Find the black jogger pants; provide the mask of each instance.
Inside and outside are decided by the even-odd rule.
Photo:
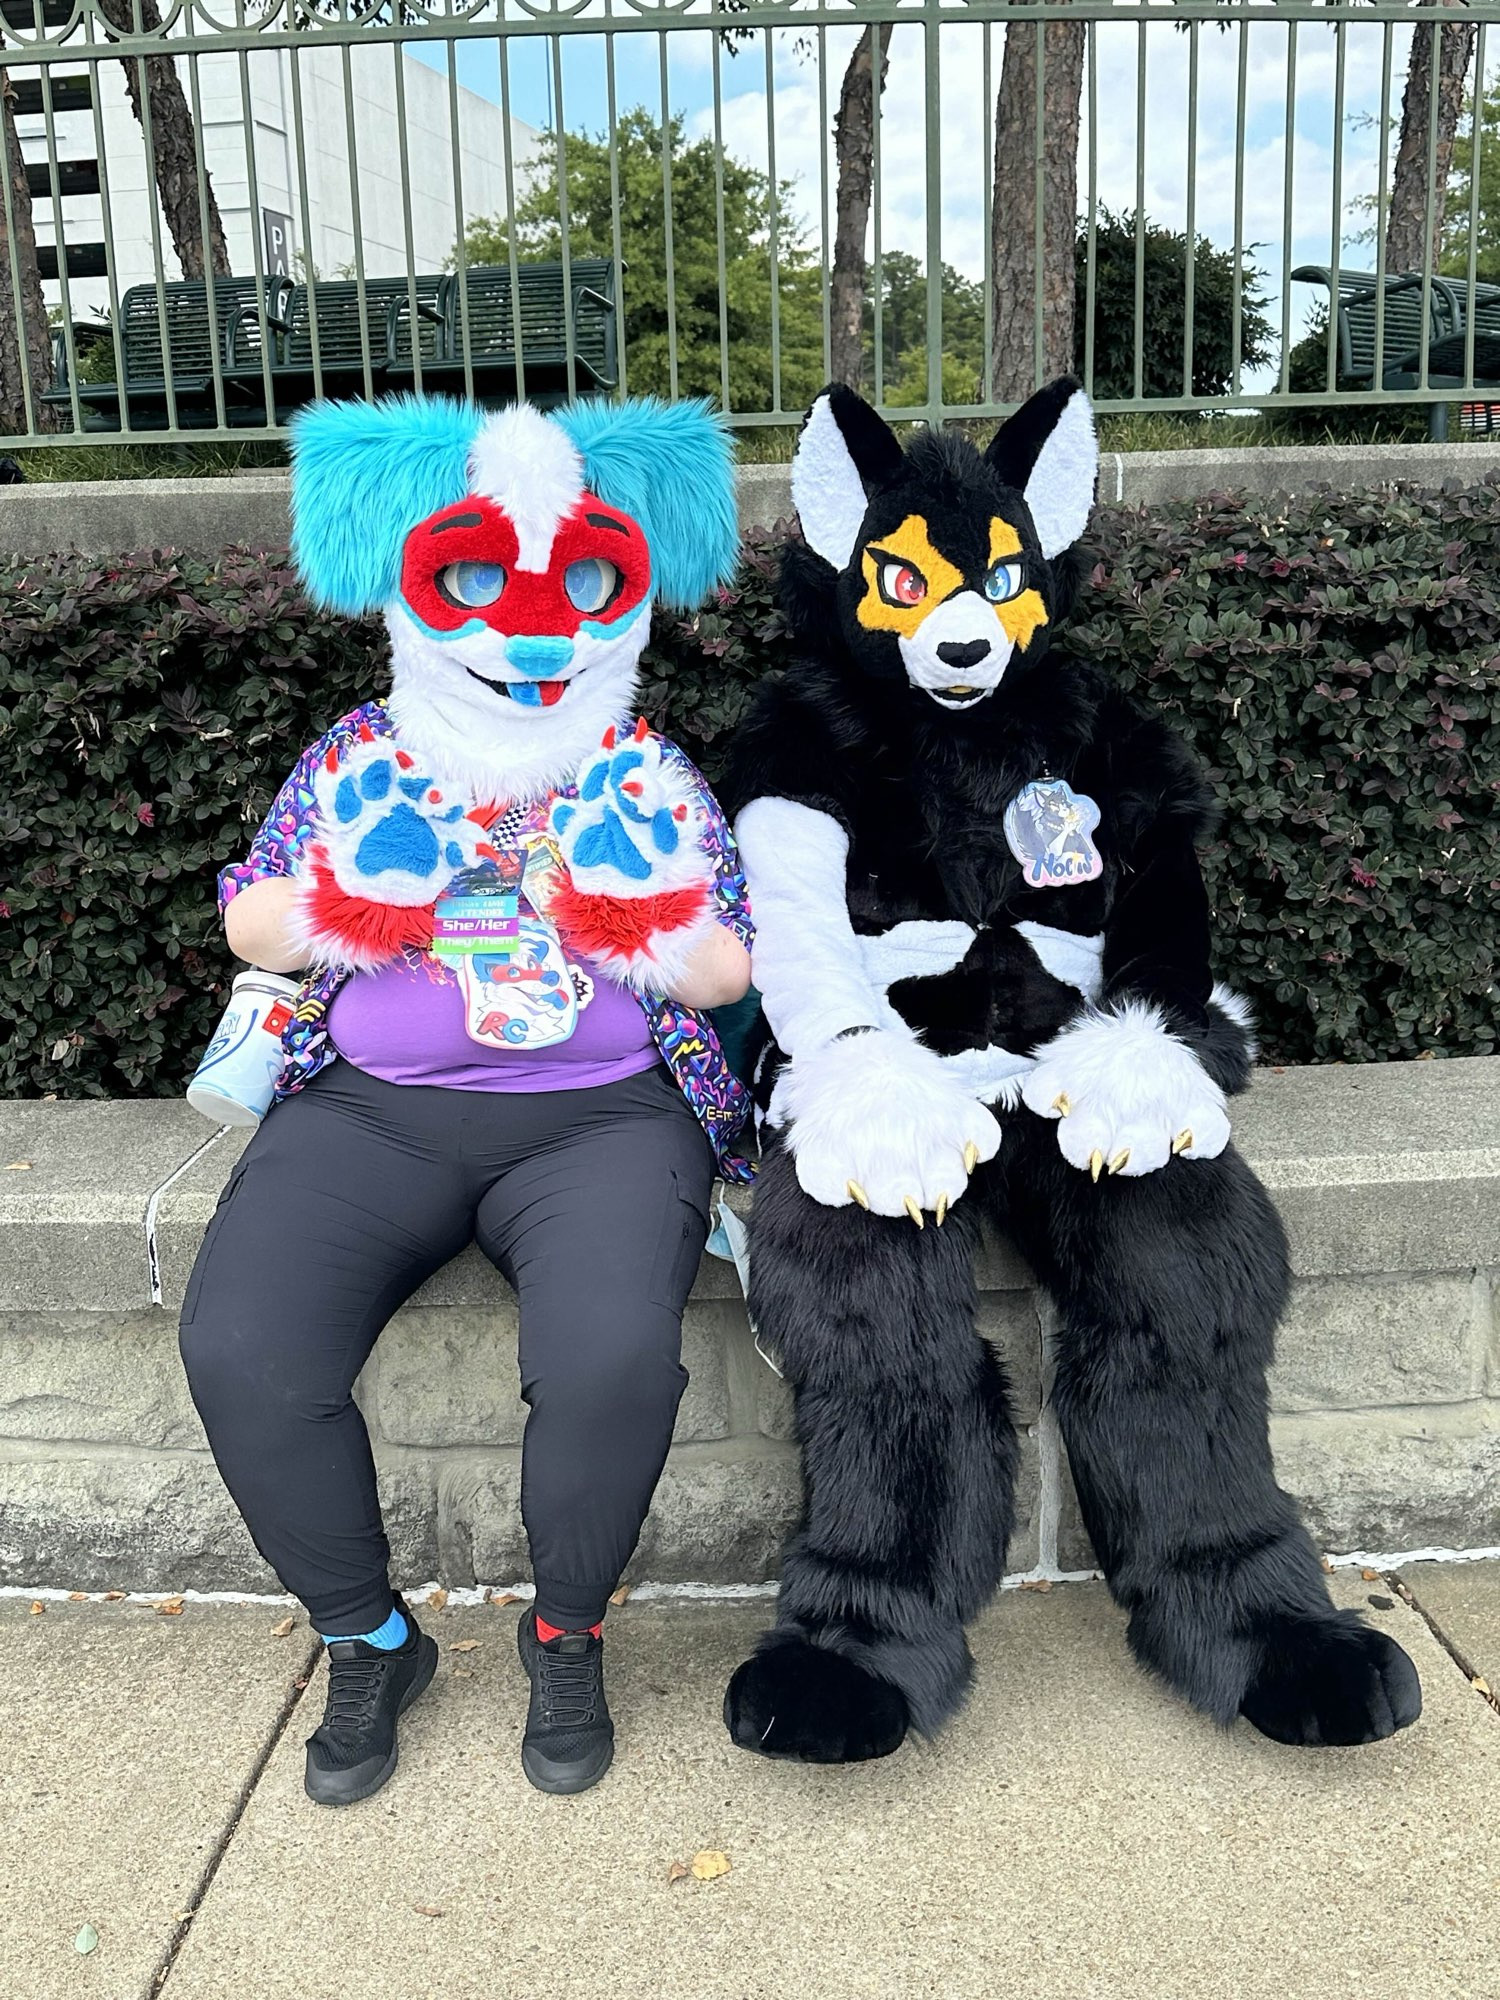
[[[713,1164],[707,1140],[664,1067],[610,1085],[561,1093],[503,1094],[387,1084],[339,1061],[269,1115],[236,1166],[205,1236],[183,1305],[181,1347],[191,1389],[221,1473],[260,1551],[325,1634],[377,1628],[391,1610],[388,1558],[368,1434],[350,1390],[387,1319],[430,1275],[474,1239],[518,1292],[521,1390],[530,1411],[523,1444],[522,1507],[543,1619],[573,1629],[599,1620],[636,1542],[666,1455],[686,1375],[680,1364],[681,1315],[705,1241]]]

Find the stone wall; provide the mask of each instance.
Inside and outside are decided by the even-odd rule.
[[[1238,1141],[1274,1193],[1288,1224],[1298,1282],[1272,1385],[1274,1439],[1281,1476],[1332,1553],[1500,1546],[1500,1058],[1262,1073],[1238,1114]],[[243,1138],[211,1129],[183,1104],[150,1101],[0,1104],[0,1583],[95,1589],[275,1589],[216,1478],[177,1361],[174,1319],[199,1237]],[[372,1432],[399,1577],[409,1582],[509,1584],[528,1574],[517,1506],[522,1409],[516,1388],[515,1309],[506,1287],[472,1248],[435,1277],[387,1329],[357,1391]],[[799,1492],[788,1395],[754,1349],[732,1267],[706,1259],[687,1314],[684,1355],[691,1377],[668,1466],[631,1575],[659,1582],[755,1582],[771,1577]],[[1092,1565],[1052,1419],[1043,1402],[1050,1311],[1011,1252],[995,1243],[983,1253],[981,1329],[1007,1356],[1025,1445],[1013,1570],[1056,1574]]]
[[[54,482],[0,488],[0,551],[28,557],[71,547],[90,554],[125,553],[154,546],[210,551],[235,543],[285,548],[289,534],[289,486],[286,472],[266,469],[222,478]],[[1100,502],[1146,507],[1228,489],[1263,499],[1302,493],[1324,485],[1345,493],[1373,489],[1398,479],[1435,487],[1452,478],[1471,483],[1495,467],[1500,457],[1492,439],[1471,442],[1253,447],[1201,451],[1192,449],[1103,454],[1099,487]],[[737,475],[741,527],[768,526],[792,512],[789,464],[746,464]]]

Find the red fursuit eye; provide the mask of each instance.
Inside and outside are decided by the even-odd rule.
[[[914,605],[921,602],[926,594],[926,582],[916,570],[908,566],[903,566],[897,570],[889,585],[892,596],[902,605]]]

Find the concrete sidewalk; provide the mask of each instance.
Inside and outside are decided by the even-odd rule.
[[[321,1713],[322,1677],[305,1624],[278,1638],[279,1609],[189,1604],[174,1618],[134,1604],[0,1602],[6,1697],[0,1748],[0,1995],[6,2000],[361,2000],[739,2000],[1013,1996],[1023,2000],[1494,2000],[1500,1991],[1500,1716],[1469,1676],[1500,1682],[1500,1564],[1410,1566],[1391,1579],[1340,1571],[1335,1591],[1397,1635],[1420,1665],[1425,1715],[1393,1743],[1348,1752],[1293,1752],[1240,1727],[1220,1734],[1134,1671],[1117,1614],[1097,1584],[1006,1593],[975,1631],[981,1673],[970,1709],[940,1743],[846,1772],[768,1764],[731,1748],[718,1715],[724,1680],[768,1615],[766,1603],[632,1602],[611,1615],[611,1688],[620,1748],[605,1785],[575,1801],[543,1798],[526,1787],[516,1760],[525,1689],[514,1651],[514,1607],[424,1613],[444,1649],[438,1680],[404,1726],[402,1768],[378,1799],[339,1813],[316,1810],[301,1795],[302,1741]],[[727,1851],[732,1872],[715,1881],[667,1880],[670,1866],[705,1848]],[[85,1923],[99,1935],[86,1957],[72,1942]]]

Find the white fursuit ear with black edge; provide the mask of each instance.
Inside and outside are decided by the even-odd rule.
[[[1082,389],[1074,391],[1040,450],[1023,493],[1045,556],[1050,560],[1072,546],[1083,533],[1093,507],[1099,460],[1092,406]]]
[[[842,571],[850,562],[868,505],[865,488],[826,394],[818,396],[805,423],[794,454],[791,479],[793,501],[807,544],[836,570]]]

